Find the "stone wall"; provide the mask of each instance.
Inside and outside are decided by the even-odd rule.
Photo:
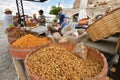
[[[82,0],[75,0],[74,4],[73,5],[73,9],[76,9],[80,7],[80,1]]]
[[[120,0],[107,0],[105,1],[107,1],[107,4],[105,5],[96,5],[96,3],[99,4],[96,2],[97,0],[89,0],[88,2],[87,13],[90,18],[96,16],[98,14],[105,14],[105,12],[109,5],[110,7],[111,5],[112,9],[114,9],[120,7],[120,6],[119,3],[120,5]],[[75,0],[74,5],[73,3],[73,8],[69,8],[65,9],[62,10],[66,13],[67,17],[72,18],[72,16],[79,13],[80,9],[79,10],[80,5],[80,1],[82,0]],[[98,0],[98,3],[99,2],[103,2],[106,0],[102,0]],[[94,4],[94,6],[90,6],[90,4]]]

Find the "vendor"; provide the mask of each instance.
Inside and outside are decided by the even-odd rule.
[[[4,28],[3,26],[4,30],[6,30],[7,27],[11,24],[13,24],[13,18],[12,11],[9,9],[5,9],[4,13],[5,13],[3,20]]]
[[[44,11],[43,10],[39,10],[39,14],[40,16],[38,18],[39,26],[45,26],[46,22],[46,17],[43,15]]]
[[[31,19],[32,23],[36,23],[37,25],[38,21],[38,20],[35,13],[33,15],[32,21]]]
[[[68,20],[65,14],[62,9],[63,8],[59,8],[58,11],[59,17],[59,21],[60,27],[61,29],[68,25]]]

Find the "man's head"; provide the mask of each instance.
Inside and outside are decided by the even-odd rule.
[[[12,14],[12,11],[9,9],[5,9],[4,13],[7,14]]]
[[[43,15],[44,11],[42,10],[37,11],[39,12],[39,15]]]
[[[36,18],[36,13],[34,13],[33,16],[33,18]]]
[[[58,13],[59,15],[62,11],[62,8],[58,8]]]

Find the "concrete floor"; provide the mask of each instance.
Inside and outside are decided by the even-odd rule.
[[[8,48],[8,43],[6,34],[4,32],[0,26],[0,80],[17,80],[17,76],[13,62],[11,57],[9,53],[8,54],[8,49],[7,46]]]

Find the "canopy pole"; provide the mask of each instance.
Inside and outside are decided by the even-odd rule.
[[[16,0],[16,3],[19,16],[21,27],[27,26],[26,25],[25,18],[23,6],[22,0]]]
[[[87,8],[88,0],[81,0],[80,3],[80,9],[79,14],[78,21],[84,18],[87,18],[87,14],[86,9]]]

